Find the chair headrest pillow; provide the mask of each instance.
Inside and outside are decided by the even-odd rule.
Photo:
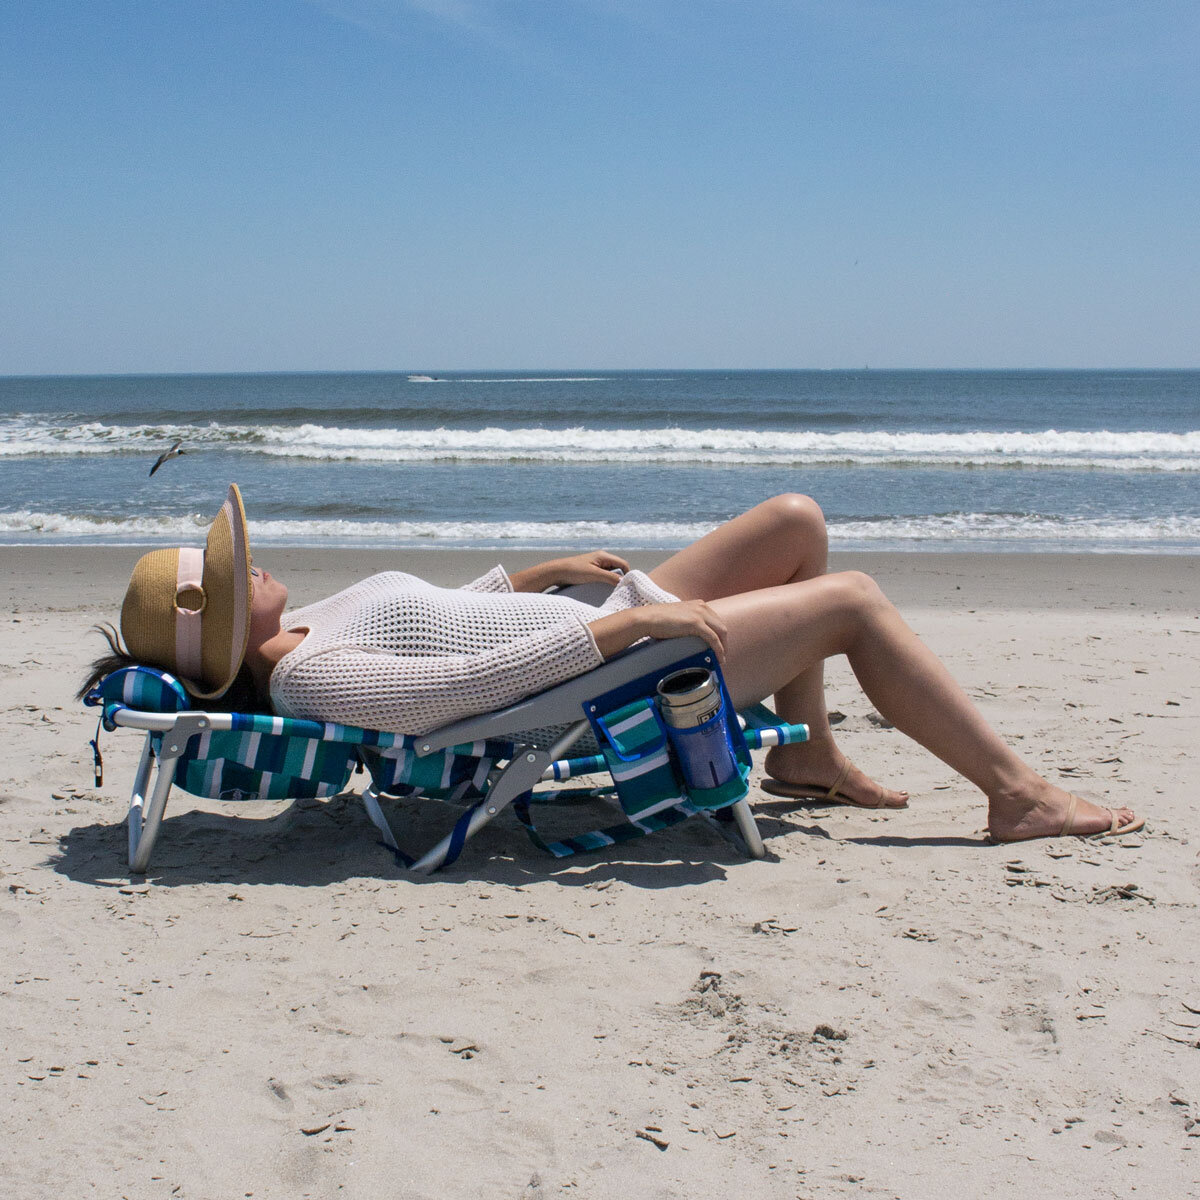
[[[185,711],[192,708],[192,700],[181,682],[170,673],[156,668],[137,665],[122,668],[110,674],[100,681],[85,698],[85,703],[92,705],[118,703],[134,710],[166,713]]]

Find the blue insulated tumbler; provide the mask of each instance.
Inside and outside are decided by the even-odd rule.
[[[657,686],[658,707],[687,786],[698,789],[714,789],[729,781],[738,772],[727,724],[727,713],[718,679],[712,671],[697,667],[674,672],[662,679]]]

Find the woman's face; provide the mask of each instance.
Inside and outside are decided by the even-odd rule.
[[[251,640],[259,643],[279,632],[281,618],[287,602],[288,590],[286,586],[263,569],[252,566],[250,570],[253,592],[251,607]]]

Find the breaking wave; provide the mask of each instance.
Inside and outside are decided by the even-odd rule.
[[[178,438],[194,453],[213,451],[315,461],[378,463],[495,462],[639,464],[805,466],[996,467],[1183,472],[1200,471],[1200,431],[1166,432],[1061,431],[932,433],[883,431],[795,432],[725,428],[685,429],[674,427],[605,429],[580,426],[569,428],[358,428],[322,425],[172,424],[127,425],[61,420],[28,415],[0,421],[0,456],[155,455]]]
[[[360,521],[333,518],[251,521],[249,530],[254,544],[469,548],[609,547],[635,549],[672,549],[687,544],[713,529],[712,523],[633,521]],[[866,520],[830,520],[830,536],[833,544],[864,549],[897,546],[910,549],[995,545],[1050,550],[1086,550],[1118,546],[1160,553],[1171,548],[1193,552],[1200,543],[1200,517],[1164,517],[1156,519],[1068,518],[1018,514],[956,513]],[[0,542],[17,543],[95,542],[113,545],[201,540],[212,514],[119,518],[21,510],[0,514]]]

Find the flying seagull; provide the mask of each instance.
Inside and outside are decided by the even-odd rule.
[[[150,470],[149,475],[153,476],[159,469],[162,465],[171,459],[184,454],[188,451],[181,449],[182,442],[181,438],[173,444],[170,449],[160,455]]]

